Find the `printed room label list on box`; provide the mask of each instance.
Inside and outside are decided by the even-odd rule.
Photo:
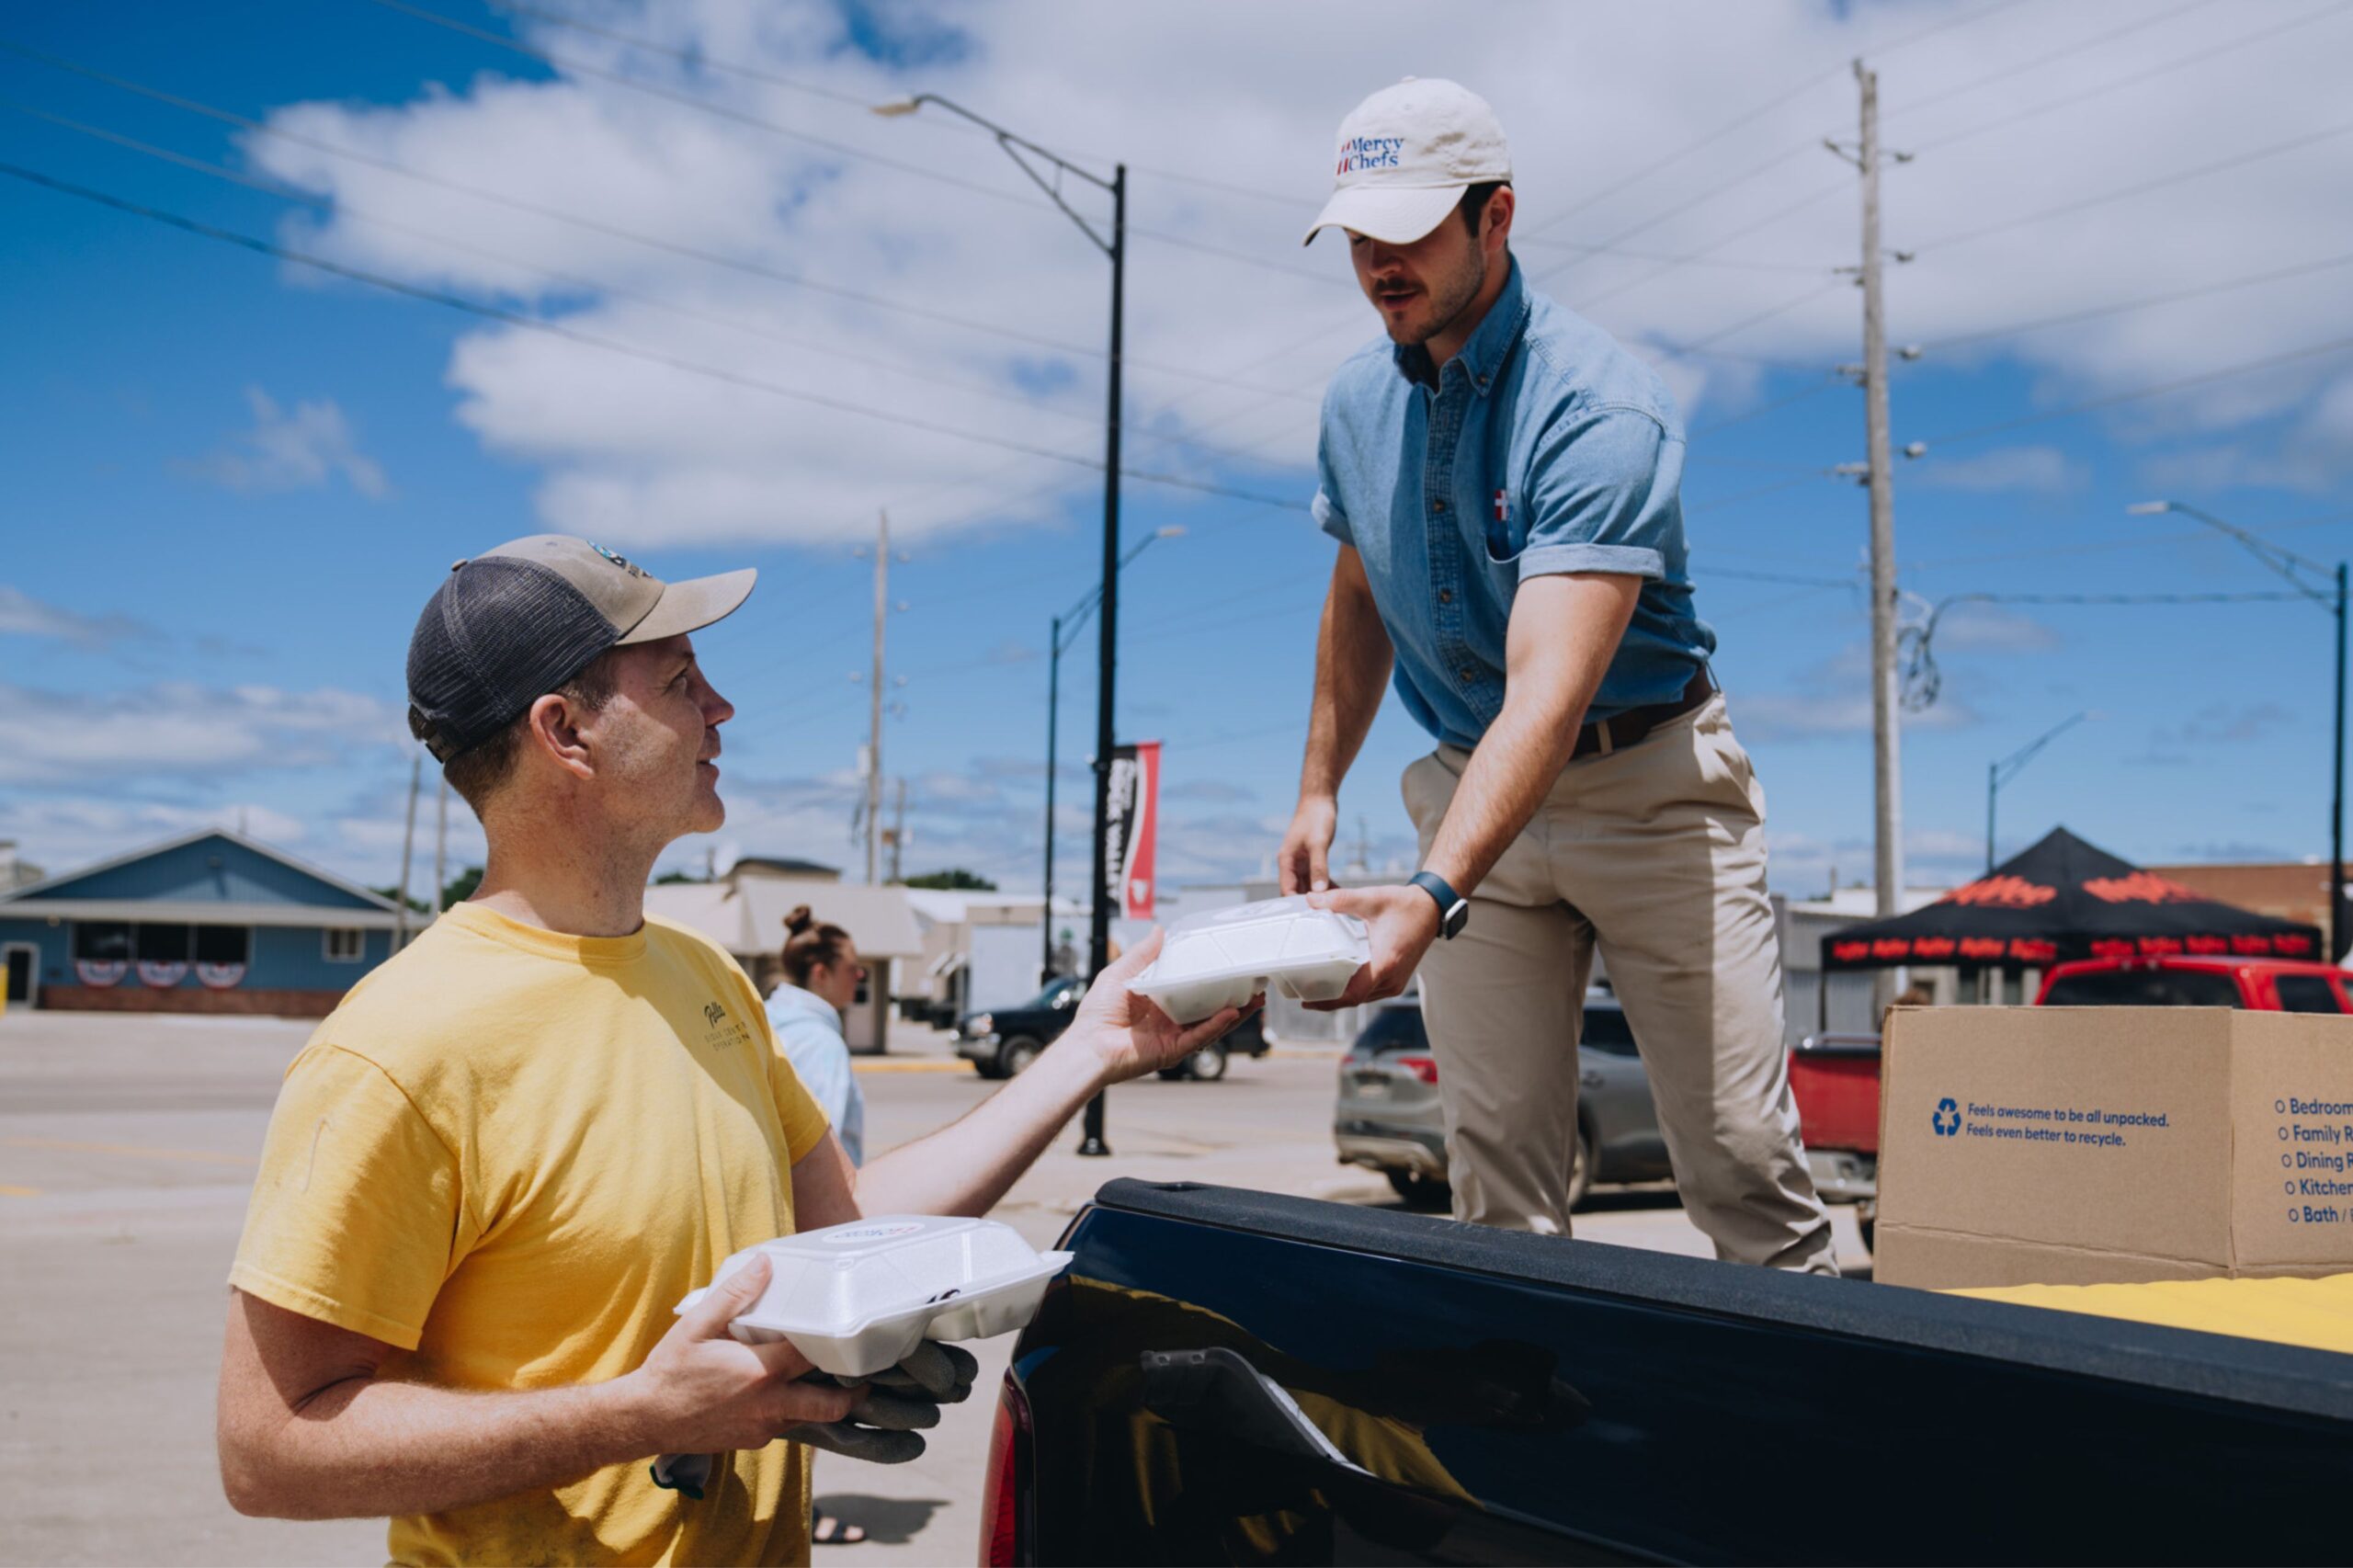
[[[2318,1275],[2353,1270],[2353,1019],[2211,1008],[1903,1008],[1892,1015],[1885,1046],[1876,1278],[1931,1288],[2143,1280],[2263,1274]]]

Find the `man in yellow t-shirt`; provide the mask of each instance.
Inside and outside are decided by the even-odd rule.
[[[642,915],[642,891],[656,857],[680,835],[719,828],[718,729],[734,711],[702,676],[688,634],[730,614],[751,591],[752,572],[669,585],[586,541],[550,534],[515,541],[454,568],[423,612],[409,651],[410,724],[483,823],[490,855],[479,890],[347,994],[288,1070],[235,1262],[219,1399],[223,1486],[241,1511],[293,1518],[392,1515],[391,1554],[399,1562],[807,1562],[810,1546],[807,1449],[779,1436],[849,1416],[859,1392],[797,1381],[809,1364],[789,1346],[738,1345],[725,1324],[767,1282],[756,1265],[682,1318],[671,1309],[732,1253],[776,1236],[881,1212],[983,1213],[1082,1104],[1101,1086],[1175,1062],[1237,1021],[1233,1009],[1184,1030],[1124,989],[1159,944],[1142,943],[1092,986],[1070,1029],[1024,1074],[953,1126],[855,1169],[779,1051],[753,986],[727,953],[692,931]],[[656,1486],[646,1461],[662,1452],[717,1456],[699,1499]]]

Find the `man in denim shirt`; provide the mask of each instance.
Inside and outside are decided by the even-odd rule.
[[[1324,609],[1300,801],[1281,853],[1283,888],[1368,920],[1374,953],[1336,1007],[1398,994],[1421,966],[1424,1012],[1438,1060],[1457,1218],[1549,1233],[1567,1233],[1583,999],[1597,949],[1640,1042],[1685,1207],[1726,1259],[1835,1273],[1830,1231],[1805,1164],[1785,1066],[1779,940],[1767,892],[1762,795],[1709,673],[1715,636],[1695,615],[1678,495],[1685,437],[1672,400],[1653,371],[1593,325],[1528,289],[1507,245],[1516,206],[1505,140],[1487,104],[1451,82],[1409,79],[1366,100],[1341,126],[1337,190],[1313,229],[1344,228],[1358,280],[1387,332],[1336,374],[1324,402],[1315,518],[1341,545]],[[1327,874],[1338,791],[1392,677],[1408,712],[1439,743],[1403,779],[1424,867],[1410,884],[1336,892]]]

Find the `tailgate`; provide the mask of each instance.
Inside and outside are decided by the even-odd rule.
[[[1800,1110],[1803,1141],[1807,1148],[1876,1153],[1879,1137],[1881,1058],[1877,1048],[1821,1045],[1810,1040],[1791,1051],[1790,1068],[1790,1087]]]

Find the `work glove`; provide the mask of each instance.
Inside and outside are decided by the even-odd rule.
[[[864,1395],[841,1422],[800,1424],[779,1434],[781,1437],[870,1462],[904,1463],[921,1456],[926,1446],[919,1432],[938,1426],[942,1403],[961,1403],[970,1395],[979,1368],[975,1357],[960,1346],[925,1340],[901,1363],[859,1380],[811,1370],[800,1381],[864,1389]],[[661,1455],[651,1467],[654,1484],[699,1501],[714,1471],[714,1455]]]
[[[804,1424],[785,1430],[783,1437],[852,1458],[880,1463],[904,1463],[920,1456],[926,1449],[921,1432],[938,1426],[942,1404],[960,1403],[969,1396],[978,1371],[977,1358],[959,1346],[924,1340],[901,1363],[860,1380],[813,1371],[801,1381],[864,1389],[864,1394],[844,1420],[828,1424]]]

